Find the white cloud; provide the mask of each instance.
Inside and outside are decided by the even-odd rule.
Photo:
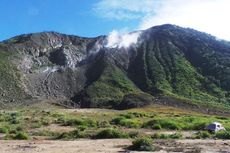
[[[114,30],[109,34],[109,36],[107,38],[107,45],[106,43],[105,47],[112,48],[127,48],[131,46],[129,45],[133,45],[137,43],[140,33],[141,32],[127,33],[119,33],[118,31]]]
[[[218,37],[224,39],[230,40],[230,20],[228,20],[230,12],[230,0],[192,0],[188,1],[182,0],[163,0],[160,7],[156,10],[154,15],[147,15],[141,20],[140,24],[139,29],[145,29],[157,25],[165,24],[167,23],[174,24],[185,27],[190,27],[202,31],[209,33]]]
[[[184,27],[188,27],[192,28],[209,33],[213,35],[223,39],[230,40],[230,22],[229,18],[230,12],[230,0],[167,0],[106,0],[101,0],[95,5],[94,9],[98,15],[104,18],[110,19],[125,20],[139,20],[140,23],[137,29],[145,29],[156,25],[167,24],[165,23],[175,24]]]

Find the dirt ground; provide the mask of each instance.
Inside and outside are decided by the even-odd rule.
[[[82,140],[70,141],[52,141],[46,140],[32,141],[24,141],[0,140],[0,153],[96,153],[103,152],[107,153],[124,152],[131,152],[124,149],[131,144],[131,140],[127,139],[110,139],[96,140],[92,140],[80,139]],[[226,141],[222,140],[158,140],[153,143],[162,149],[155,152],[157,153],[170,153],[168,152],[187,153],[230,153],[230,140]]]

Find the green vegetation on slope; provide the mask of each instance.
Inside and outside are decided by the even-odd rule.
[[[18,102],[23,99],[25,98],[25,94],[22,90],[20,80],[20,74],[16,67],[10,62],[10,58],[12,55],[12,53],[10,52],[6,52],[0,51],[0,91],[0,98],[1,106],[3,106],[10,102],[15,103],[13,102]]]
[[[141,45],[138,50],[139,54],[133,61],[130,68],[129,74],[130,78],[134,81],[137,86],[143,90],[153,95],[158,95],[160,94],[167,95],[183,99],[193,103],[214,107],[218,106],[229,108],[229,101],[227,91],[222,88],[217,84],[201,73],[198,69],[199,68],[194,66],[185,56],[182,50],[176,46],[173,42],[175,38],[171,40],[167,40],[166,38],[153,38],[154,39],[146,43],[146,42]],[[142,80],[139,79],[139,76],[142,76]],[[143,67],[140,70],[140,64]],[[142,58],[138,57],[141,56]],[[142,85],[147,84],[144,86]]]
[[[110,63],[106,63],[103,65],[103,69],[97,80],[96,80],[90,84],[89,85],[85,90],[87,96],[85,97],[88,97],[81,101],[89,104],[85,106],[87,107],[98,107],[115,108],[119,108],[119,104],[122,102],[123,98],[127,103],[128,105],[128,99],[131,98],[134,100],[137,98],[143,97],[142,99],[146,97],[152,97],[149,95],[145,94],[138,89],[133,83],[126,75],[125,72],[120,69],[116,66]],[[139,99],[134,105],[130,104],[129,106],[123,106],[126,107],[135,107],[135,104],[138,105],[142,106],[141,102]],[[129,102],[132,103],[133,101]],[[78,97],[81,98],[83,97]]]

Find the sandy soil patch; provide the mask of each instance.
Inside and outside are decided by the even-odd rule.
[[[69,126],[63,126],[56,124],[52,124],[50,125],[34,129],[31,130],[31,132],[45,131],[60,132],[69,132],[74,130],[76,128]]]
[[[92,140],[80,139],[82,140],[70,141],[51,141],[47,140],[39,141],[6,141],[0,140],[0,152],[3,153],[95,153],[104,152],[108,153],[123,152],[129,152],[124,147],[131,145],[131,140],[127,139],[110,139],[96,140]],[[168,153],[170,152],[185,153],[229,153],[230,149],[230,140],[225,140],[227,141],[221,140],[158,140],[153,143],[162,149],[154,153]]]
[[[122,151],[126,151],[123,148],[124,145],[129,145],[131,144],[130,140],[118,139],[109,140],[105,139],[106,140],[88,140],[68,141],[50,141],[46,140],[40,141],[0,141],[0,152],[3,153],[97,153],[102,152],[113,153]]]

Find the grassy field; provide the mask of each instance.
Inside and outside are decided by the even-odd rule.
[[[119,138],[130,138],[135,139],[139,138],[154,139],[212,139],[212,138],[219,139],[230,139],[230,118],[228,117],[206,115],[195,112],[178,109],[170,107],[163,107],[159,105],[154,105],[144,108],[132,109],[125,111],[120,111],[101,109],[63,109],[55,108],[51,109],[29,108],[19,108],[15,110],[2,110],[0,113],[0,133],[2,133],[1,139],[15,140],[28,139],[68,140],[73,140],[81,138],[94,139]],[[203,130],[208,124],[215,121],[217,121],[223,124],[226,129],[226,132],[210,133]],[[191,134],[187,135],[186,136],[186,132]]]

